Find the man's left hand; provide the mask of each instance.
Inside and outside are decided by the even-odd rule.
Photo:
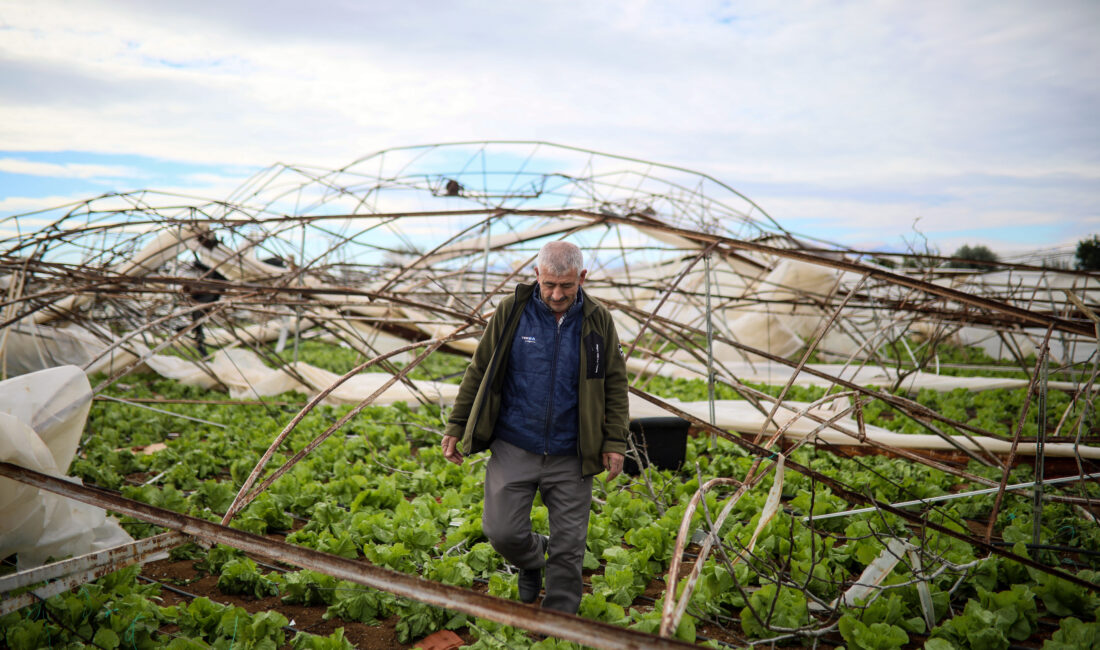
[[[607,480],[615,479],[622,471],[624,460],[624,455],[612,452],[602,453],[602,463],[604,468],[608,471]]]

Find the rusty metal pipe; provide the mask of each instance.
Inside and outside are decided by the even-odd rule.
[[[129,499],[94,488],[76,484],[10,463],[0,461],[0,475],[36,487],[209,541],[233,547],[243,551],[318,572],[424,603],[593,647],[606,649],[691,648],[697,646],[620,627],[432,581],[391,570],[274,540]]]

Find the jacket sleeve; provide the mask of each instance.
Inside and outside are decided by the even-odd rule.
[[[464,437],[467,422],[476,396],[492,357],[496,342],[500,335],[506,319],[506,313],[513,301],[509,298],[502,301],[487,324],[471,361],[465,372],[452,410],[448,418],[444,434],[461,439]]]
[[[601,453],[614,453],[625,454],[628,448],[627,439],[629,432],[629,400],[627,371],[613,319],[608,313],[607,337],[609,354],[604,384],[605,415],[604,430],[604,437]]]

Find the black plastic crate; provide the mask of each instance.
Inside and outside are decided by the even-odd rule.
[[[686,452],[686,440],[690,424],[687,420],[677,417],[651,417],[631,420],[629,426],[631,435],[641,457],[643,468],[647,456],[651,464],[659,469],[678,470],[684,461]],[[629,448],[624,464],[624,472],[630,475],[638,475],[641,471]]]

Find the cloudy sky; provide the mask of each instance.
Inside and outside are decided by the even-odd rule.
[[[543,140],[679,165],[710,174],[749,196],[788,229],[859,247],[901,249],[920,232],[945,254],[968,242],[1006,252],[1073,245],[1100,227],[1100,1],[780,2],[379,2],[225,1],[213,2],[0,0],[0,216],[112,192],[154,187],[222,198],[252,171],[279,162],[338,167],[378,150],[405,145],[485,139]]]

